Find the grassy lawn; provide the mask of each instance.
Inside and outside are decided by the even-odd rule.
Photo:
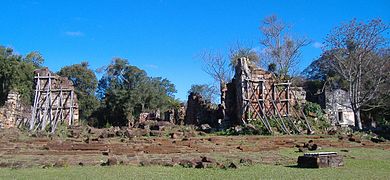
[[[101,167],[72,167],[60,168],[40,169],[36,168],[26,169],[0,169],[0,179],[390,179],[390,151],[375,149],[358,149],[353,148],[346,152],[340,153],[345,155],[345,166],[340,168],[310,169],[302,169],[294,167],[294,163],[290,166],[262,165],[258,165],[225,170],[221,169],[190,169],[179,167],[165,167],[155,166],[149,167],[127,166]],[[284,156],[292,157],[296,157],[300,154],[293,151],[296,149],[284,149],[279,152]],[[340,152],[340,149],[324,149],[327,150],[332,150]]]

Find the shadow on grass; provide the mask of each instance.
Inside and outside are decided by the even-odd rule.
[[[293,168],[301,168],[297,165],[289,165],[287,166],[284,167]]]
[[[289,165],[284,167],[290,168],[303,169],[319,169],[315,167],[300,167],[297,165]]]

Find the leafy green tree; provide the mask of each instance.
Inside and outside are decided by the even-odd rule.
[[[0,104],[4,103],[10,91],[15,91],[19,93],[21,97],[22,102],[30,105],[33,98],[33,79],[34,75],[33,71],[37,68],[43,63],[44,59],[39,53],[35,52],[34,59],[30,54],[25,57],[13,53],[13,49],[0,46]],[[32,61],[39,56],[39,63],[33,63],[38,61]]]
[[[26,55],[25,60],[26,62],[31,63],[36,67],[38,67],[42,66],[43,62],[44,62],[44,58],[43,57],[39,52],[35,51],[33,51]]]
[[[210,85],[204,84],[193,84],[195,85],[191,85],[191,87],[189,91],[188,90],[188,94],[193,93],[197,93],[201,95],[204,99],[210,101],[210,102],[214,102],[215,96],[217,92],[216,88]]]
[[[102,102],[102,107],[100,108],[100,112],[104,111],[106,113],[97,113],[98,118],[97,123],[98,126],[102,126],[108,123],[115,126],[122,126],[127,125],[128,122],[132,123],[138,117],[140,113],[146,111],[165,110],[177,104],[173,95],[176,91],[174,85],[167,79],[148,77],[145,71],[142,70],[135,66],[130,65],[126,59],[117,58],[105,69],[105,73],[99,82],[98,91],[98,95]]]
[[[96,90],[98,85],[98,82],[95,74],[92,70],[88,68],[88,62],[83,62],[80,64],[75,64],[70,66],[66,66],[61,69],[57,74],[61,76],[66,77],[73,82],[78,99],[80,115],[80,119],[87,120],[90,116],[99,106],[99,102],[95,95]]]
[[[233,71],[238,62],[238,59],[244,57],[248,59],[249,66],[255,67],[260,61],[259,55],[258,55],[256,51],[255,51],[251,48],[243,47],[239,45],[238,45],[235,47],[230,49],[230,56],[229,54],[230,60],[230,65]]]

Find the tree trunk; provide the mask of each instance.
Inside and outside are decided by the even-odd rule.
[[[355,127],[359,129],[357,130],[362,130],[363,128],[362,129],[362,124],[360,114],[360,110],[354,110],[355,123]]]
[[[220,84],[220,95],[221,93],[220,101],[221,103],[220,104],[224,107],[225,107],[226,97],[226,83],[223,81],[221,81]]]

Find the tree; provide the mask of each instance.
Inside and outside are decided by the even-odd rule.
[[[214,97],[216,93],[216,88],[210,85],[204,84],[193,84],[195,85],[191,85],[191,87],[189,91],[188,90],[188,94],[192,93],[196,93],[201,95],[204,99],[210,101],[210,102],[214,102]]]
[[[230,48],[229,51],[230,65],[233,70],[237,64],[239,59],[243,57],[247,58],[249,66],[253,67],[257,65],[260,61],[259,55],[258,54],[253,48],[247,47],[242,46],[240,43],[236,43],[236,45]]]
[[[88,62],[83,62],[80,64],[75,64],[70,66],[66,66],[62,68],[58,73],[58,75],[65,77],[72,81],[75,88],[75,93],[77,94],[80,114],[80,119],[84,120],[88,120],[89,116],[99,107],[99,102],[95,95],[98,83],[95,73],[90,69],[88,67]]]
[[[43,57],[39,52],[35,51],[33,51],[26,55],[25,60],[26,62],[34,64],[34,66],[38,67],[42,66],[43,62],[44,62],[44,58]]]
[[[201,58],[203,62],[203,70],[213,78],[215,82],[219,83],[220,89],[221,100],[221,104],[224,104],[223,100],[225,95],[224,88],[226,87],[226,83],[228,82],[231,77],[232,72],[230,68],[229,69],[230,60],[224,56],[220,53],[208,51],[204,52],[201,56]]]
[[[115,58],[111,64],[105,69],[105,73],[99,82],[98,89],[99,98],[101,99],[102,103],[100,110],[101,113],[97,113],[100,119],[99,118],[98,126],[102,126],[108,123],[115,126],[123,126],[130,122],[130,124],[135,122],[135,118],[138,117],[141,112],[152,112],[158,110],[158,109],[164,111],[172,107],[178,105],[173,95],[176,91],[175,87],[169,80],[158,77],[148,77],[145,71],[138,68],[138,67],[130,65],[126,59]]]
[[[221,53],[209,51],[206,51],[201,54],[201,59],[203,62],[203,70],[208,74],[217,82],[221,84],[224,84],[229,81],[229,80],[231,76],[231,71],[229,68],[229,60],[222,55]]]
[[[318,59],[314,61],[306,68],[305,68],[301,74],[308,80],[311,81],[320,81],[322,85],[319,87],[317,87],[321,89],[321,93],[326,88],[333,89],[340,88],[346,90],[348,90],[347,84],[345,80],[334,70],[332,63],[332,61],[328,61],[330,57],[328,55],[333,53],[332,51],[328,51],[328,52],[323,53],[323,55]]]
[[[389,25],[384,23],[379,19],[374,19],[367,23],[354,20],[335,28],[326,38],[325,47],[325,56],[327,56],[334,71],[338,73],[343,79],[347,81],[347,85],[349,93],[349,98],[351,103],[351,107],[354,113],[356,126],[358,129],[362,129],[362,124],[360,114],[362,107],[366,106],[380,95],[382,87],[388,83],[389,77],[389,56],[381,56],[380,52],[388,48],[389,40],[383,35],[389,31]]]
[[[260,29],[263,35],[263,37],[260,42],[260,43],[264,48],[262,55],[262,57],[265,61],[266,67],[270,64],[275,64],[275,71],[280,80],[285,80],[292,74],[295,67],[298,64],[301,53],[301,49],[306,45],[310,44],[310,41],[304,38],[295,38],[290,35],[287,31],[289,30],[288,26],[282,21],[278,19],[276,15],[272,15],[264,19]]]
[[[30,56],[22,57],[24,56],[14,54],[13,49],[0,46],[0,104],[3,104],[7,98],[8,93],[11,91],[15,91],[19,93],[21,98],[22,102],[27,104],[31,104],[33,97],[33,84],[34,72],[33,74],[34,69],[38,68],[38,65],[42,64],[44,59],[40,55],[40,63],[34,64]],[[38,55],[40,53],[34,52]]]

